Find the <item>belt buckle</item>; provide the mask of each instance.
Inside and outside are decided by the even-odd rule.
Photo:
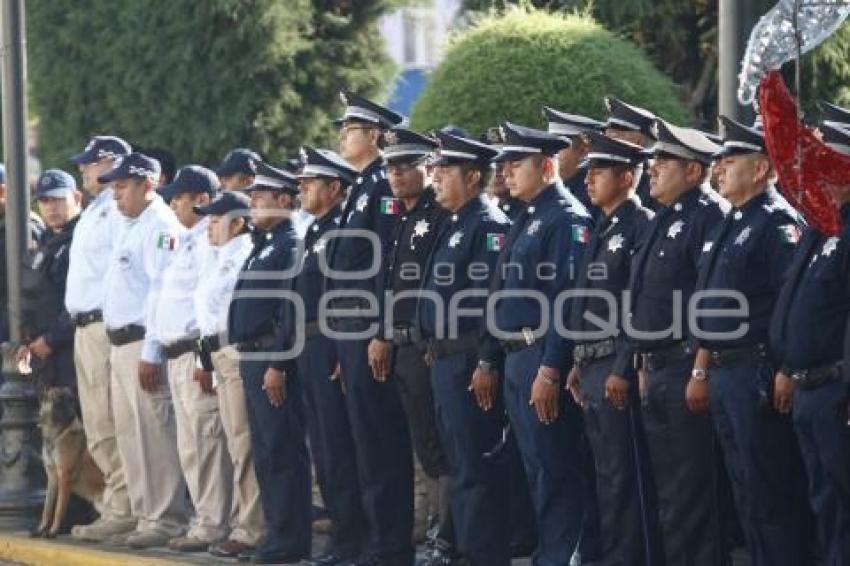
[[[532,329],[528,327],[523,327],[522,332],[523,338],[527,346],[530,346],[534,344],[535,340],[534,334]]]
[[[710,351],[710,357],[712,361],[715,366],[722,366],[721,359],[722,352],[718,350],[713,350],[715,351]]]
[[[808,380],[809,370],[802,370],[798,371],[792,372],[791,376],[792,380],[796,383],[803,383]]]

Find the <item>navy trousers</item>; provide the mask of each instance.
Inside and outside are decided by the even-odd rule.
[[[506,566],[510,564],[510,546],[507,487],[507,480],[509,451],[500,449],[504,415],[501,402],[486,412],[480,409],[468,388],[477,362],[477,355],[471,351],[437,358],[431,367],[431,379],[438,422],[450,465],[452,515],[459,552],[475,566]]]
[[[362,551],[365,535],[365,519],[357,475],[357,459],[341,382],[330,378],[336,366],[335,348],[333,342],[326,337],[320,335],[307,340],[303,351],[297,359],[298,372],[303,385],[305,402],[307,410],[307,428],[320,491],[334,529],[328,549],[346,556],[356,556]]]
[[[714,439],[710,416],[692,414],[686,406],[685,390],[693,365],[693,356],[672,360],[666,365],[648,370],[646,374],[646,395],[642,405],[642,416],[653,476],[666,566],[727,565],[724,530],[721,523],[717,484],[717,465],[714,450]]]
[[[808,472],[809,498],[817,518],[818,529],[823,550],[825,565],[836,566],[850,564],[850,427],[847,413],[850,400],[850,384],[834,381],[808,390],[799,387],[795,389],[793,419],[803,458]]]
[[[636,382],[630,388],[629,407],[624,410],[617,409],[605,396],[605,384],[611,373],[614,356],[591,362],[581,370],[581,388],[585,401],[583,410],[586,435],[590,443],[594,457],[596,490],[599,506],[600,536],[600,551],[597,560],[600,566],[652,565],[657,562],[650,553],[650,541],[655,537],[648,531],[654,526],[645,519],[651,486],[641,471],[641,462],[649,458],[639,419],[639,398]]]
[[[381,383],[374,380],[368,362],[368,340],[335,339],[346,405],[357,457],[358,475],[368,531],[365,553],[380,558],[383,565],[411,565],[414,559],[414,550],[412,541],[413,521],[413,455],[410,435],[397,387],[390,381]],[[345,328],[349,333],[366,328],[364,324]]]
[[[552,424],[545,425],[540,422],[534,409],[529,403],[533,383],[542,360],[542,345],[537,345],[509,354],[505,362],[504,394],[507,411],[516,436],[525,467],[537,519],[538,548],[532,559],[534,566],[567,566],[579,543],[584,517],[584,485],[586,481],[582,472],[581,429],[581,412],[567,392],[561,393],[559,418]]]
[[[805,495],[805,474],[790,417],[779,413],[772,408],[772,388],[773,370],[766,365],[748,364],[732,367],[717,367],[710,371],[711,414],[724,455],[726,467],[731,481],[736,506],[754,566],[787,566],[809,564],[811,551],[812,522]]]
[[[263,552],[284,554],[293,556],[308,557],[311,551],[311,482],[309,457],[306,444],[303,409],[303,395],[296,371],[288,371],[285,388],[286,398],[283,405],[278,408],[272,406],[262,388],[264,374],[268,364],[261,361],[242,361],[239,366],[244,385],[256,474],[260,491],[260,496],[267,525],[267,534],[261,548]]]

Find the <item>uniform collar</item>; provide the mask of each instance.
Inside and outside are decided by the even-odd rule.
[[[677,213],[693,208],[702,197],[705,196],[700,184],[682,194],[675,202],[671,204],[668,208]]]
[[[632,215],[638,209],[638,204],[633,197],[629,197],[618,206],[606,220],[608,222],[612,224],[621,223]]]
[[[189,229],[189,232],[192,237],[196,237],[202,234],[205,234],[208,228],[209,224],[209,216],[204,216],[193,226]]]
[[[747,218],[764,205],[767,204],[770,199],[769,189],[765,189],[764,191],[756,195],[739,207],[733,207],[730,213],[734,215],[734,220],[739,220]]]
[[[91,200],[89,207],[98,207],[109,201],[114,199],[114,195],[113,191],[111,187],[107,187]]]
[[[545,209],[552,205],[560,206],[558,202],[561,199],[556,186],[553,182],[545,188],[533,199],[528,203],[527,212],[531,215],[535,214],[536,211]]]
[[[335,222],[337,218],[341,215],[341,207],[338,203],[324,215],[322,217],[314,219],[308,230],[311,232],[315,232],[331,223]]]
[[[369,165],[360,172],[357,178],[357,183],[358,185],[369,180],[374,180],[372,181],[380,180],[384,175],[383,171],[384,165],[383,157],[379,155],[376,159],[372,161]],[[373,175],[377,177],[377,179],[372,179]]]
[[[250,246],[250,233],[243,233],[234,237],[219,248],[219,258],[225,258],[235,254],[240,250],[247,246]]]
[[[484,208],[485,204],[483,200],[484,195],[480,194],[466,203],[456,212],[450,214],[449,218],[451,224],[459,224],[472,214],[481,210]]]

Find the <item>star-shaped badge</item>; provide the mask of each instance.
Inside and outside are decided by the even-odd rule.
[[[527,230],[527,234],[532,235],[534,235],[539,229],[541,224],[541,220],[537,219],[535,219],[529,226]]]
[[[738,235],[735,240],[735,245],[742,246],[746,242],[749,237],[752,230],[750,226],[746,226]]]
[[[685,224],[683,220],[677,220],[669,227],[668,234],[668,238],[675,239],[681,232]]]
[[[325,250],[327,241],[323,238],[318,239],[312,247],[313,253],[318,254]]]
[[[448,245],[451,248],[455,248],[460,242],[463,236],[463,231],[456,231],[450,238]]]
[[[428,221],[424,219],[419,219],[416,223],[414,227],[413,237],[420,237],[424,236],[428,233],[430,229],[430,225]]]
[[[838,237],[830,237],[825,243],[821,253],[824,257],[828,257],[836,250],[839,239]]]
[[[622,234],[619,233],[614,235],[609,239],[608,246],[608,252],[615,253],[622,248],[625,240]]]
[[[357,199],[356,205],[356,210],[359,212],[363,212],[368,204],[368,195],[364,194]]]

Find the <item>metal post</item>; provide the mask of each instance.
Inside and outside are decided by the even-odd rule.
[[[44,493],[38,489],[43,483],[43,475],[38,452],[39,439],[36,433],[36,416],[37,400],[32,381],[19,373],[15,358],[16,344],[21,340],[21,268],[23,255],[29,244],[29,191],[26,167],[28,150],[27,139],[26,76],[24,10],[24,0],[0,0],[0,39],[2,46],[0,61],[2,68],[2,108],[4,159],[6,167],[6,230],[9,318],[11,342],[2,345],[0,352],[4,381],[0,389],[0,404],[2,411],[0,422],[0,528],[7,529],[29,528],[35,521]]]
[[[748,123],[755,117],[751,108],[741,106],[737,100],[738,76],[742,59],[750,33],[755,22],[755,13],[754,0],[719,0],[719,31],[718,35],[719,49],[719,90],[718,94],[719,108],[719,113],[736,120]]]

